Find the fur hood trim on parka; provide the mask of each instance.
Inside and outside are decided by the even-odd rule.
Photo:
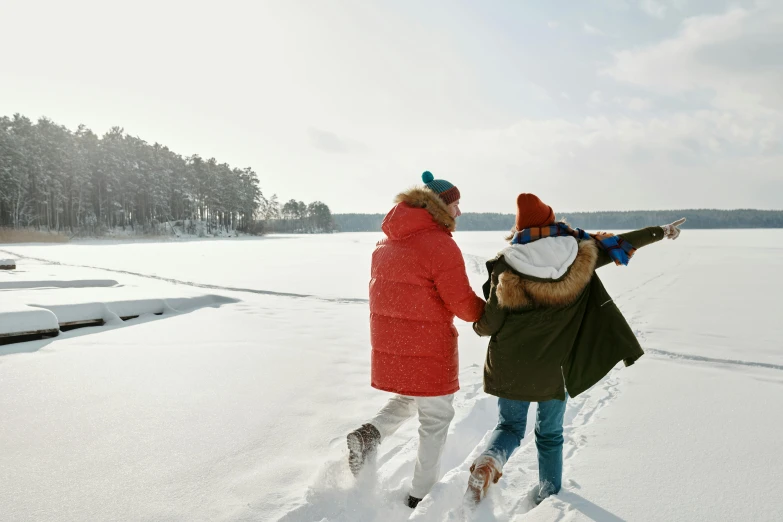
[[[434,221],[446,228],[449,232],[453,232],[456,228],[456,220],[449,214],[448,207],[444,201],[433,191],[425,187],[414,187],[398,195],[395,199],[395,203],[403,202],[413,207],[426,209],[432,216]]]

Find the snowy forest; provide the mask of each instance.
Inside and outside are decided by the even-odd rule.
[[[333,230],[331,211],[327,205],[318,201],[308,204],[294,200],[281,205],[276,195],[268,199],[262,193],[256,173],[250,167],[238,168],[196,155],[183,156],[158,143],[151,144],[115,126],[100,137],[82,124],[74,132],[43,117],[35,122],[16,113],[13,117],[0,116],[0,227],[33,228],[61,232],[75,232],[96,235],[118,227],[144,233],[163,233],[175,223],[186,229],[198,225],[209,234],[219,229],[249,232],[329,232]]]

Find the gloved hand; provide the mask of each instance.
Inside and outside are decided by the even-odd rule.
[[[681,231],[679,227],[686,222],[686,218],[682,218],[670,224],[661,227],[664,231],[664,236],[665,238],[674,240],[678,238]]]

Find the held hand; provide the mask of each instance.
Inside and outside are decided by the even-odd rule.
[[[663,225],[664,235],[665,238],[674,240],[678,238],[681,232],[680,227],[682,224],[686,222],[686,218],[682,218],[672,223],[664,226]]]

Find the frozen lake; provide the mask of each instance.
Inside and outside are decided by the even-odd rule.
[[[367,297],[370,256],[380,234],[359,233],[180,242],[80,243],[57,245],[0,245],[0,257],[17,259],[18,271],[0,274],[0,299],[3,305],[106,303],[111,300],[192,300],[192,308],[64,334],[55,339],[0,347],[0,512],[6,520],[233,520],[338,521],[455,520],[453,510],[465,489],[468,465],[496,420],[495,400],[481,392],[481,371],[486,343],[459,320],[462,386],[444,460],[443,479],[414,513],[401,506],[415,459],[417,425],[410,423],[383,445],[376,484],[355,484],[344,462],[344,435],[376,411],[387,395],[369,388],[369,339]],[[564,492],[529,512],[524,497],[536,481],[535,448],[528,437],[474,520],[779,520],[783,511],[783,453],[777,449],[783,421],[783,306],[783,230],[685,231],[679,240],[661,242],[639,251],[628,267],[607,267],[598,272],[648,352],[633,368],[615,370],[593,389],[568,403]],[[503,247],[503,232],[456,232],[476,292],[486,277],[483,263]],[[20,285],[20,281],[64,281],[59,285]]]

